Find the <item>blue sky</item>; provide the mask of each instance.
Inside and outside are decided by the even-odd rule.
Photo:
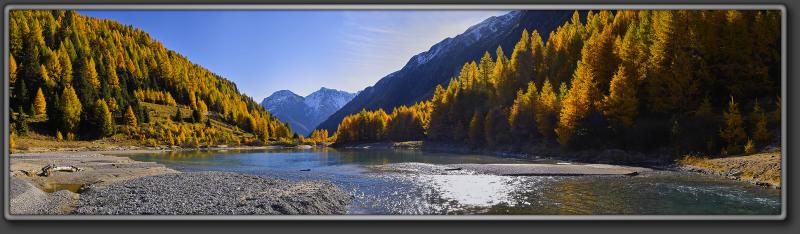
[[[460,34],[469,27],[491,16],[502,15],[506,11],[129,11],[103,11],[88,10],[79,12],[88,16],[111,19],[143,29],[169,49],[179,52],[193,61],[235,82],[241,91],[259,101],[275,91],[287,89],[304,96],[323,87],[355,92],[373,84],[382,77],[401,68],[414,55],[427,50],[434,44],[446,38]]]

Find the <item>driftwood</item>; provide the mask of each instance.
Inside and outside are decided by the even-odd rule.
[[[58,171],[61,172],[74,172],[81,171],[81,169],[77,167],[73,166],[57,166],[53,164],[51,164],[43,167],[38,175],[41,176],[48,176],[54,172]]]
[[[458,167],[460,168],[449,168],[443,169],[446,171],[455,171],[462,170],[462,168]]]

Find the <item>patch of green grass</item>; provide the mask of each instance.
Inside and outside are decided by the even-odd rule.
[[[151,123],[166,122],[174,122],[173,119],[176,114],[178,109],[180,108],[184,122],[190,122],[192,110],[187,106],[182,105],[174,106],[164,105],[146,102],[142,102],[141,105],[148,108],[151,112]],[[240,135],[245,135],[250,136],[251,134],[221,120],[216,113],[210,113],[207,116],[211,123],[212,128],[215,128],[222,131]],[[204,122],[199,124],[205,124]]]

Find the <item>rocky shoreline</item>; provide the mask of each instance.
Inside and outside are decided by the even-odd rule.
[[[773,152],[767,152],[743,156],[737,156],[722,158],[713,158],[687,157],[677,161],[677,165],[678,169],[683,171],[700,173],[725,177],[734,180],[743,181],[762,186],[780,189],[782,184],[781,181],[781,151],[775,151]]]
[[[152,151],[128,151],[82,152],[61,152],[12,154],[10,158],[10,214],[15,215],[42,215],[65,214],[97,215],[106,214],[172,215],[187,214],[313,214],[318,215],[347,213],[347,207],[352,201],[352,196],[329,182],[319,181],[294,182],[233,173],[213,172],[179,172],[155,163],[139,162],[126,157],[109,156],[105,154],[156,152]],[[68,166],[80,169],[73,172],[54,171],[46,175],[41,170],[49,165]]]

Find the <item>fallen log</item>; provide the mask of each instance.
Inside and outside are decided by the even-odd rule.
[[[81,171],[81,169],[77,167],[73,166],[58,166],[51,164],[52,165],[47,165],[42,168],[40,173],[37,174],[40,176],[48,176],[54,172],[74,172]]]

